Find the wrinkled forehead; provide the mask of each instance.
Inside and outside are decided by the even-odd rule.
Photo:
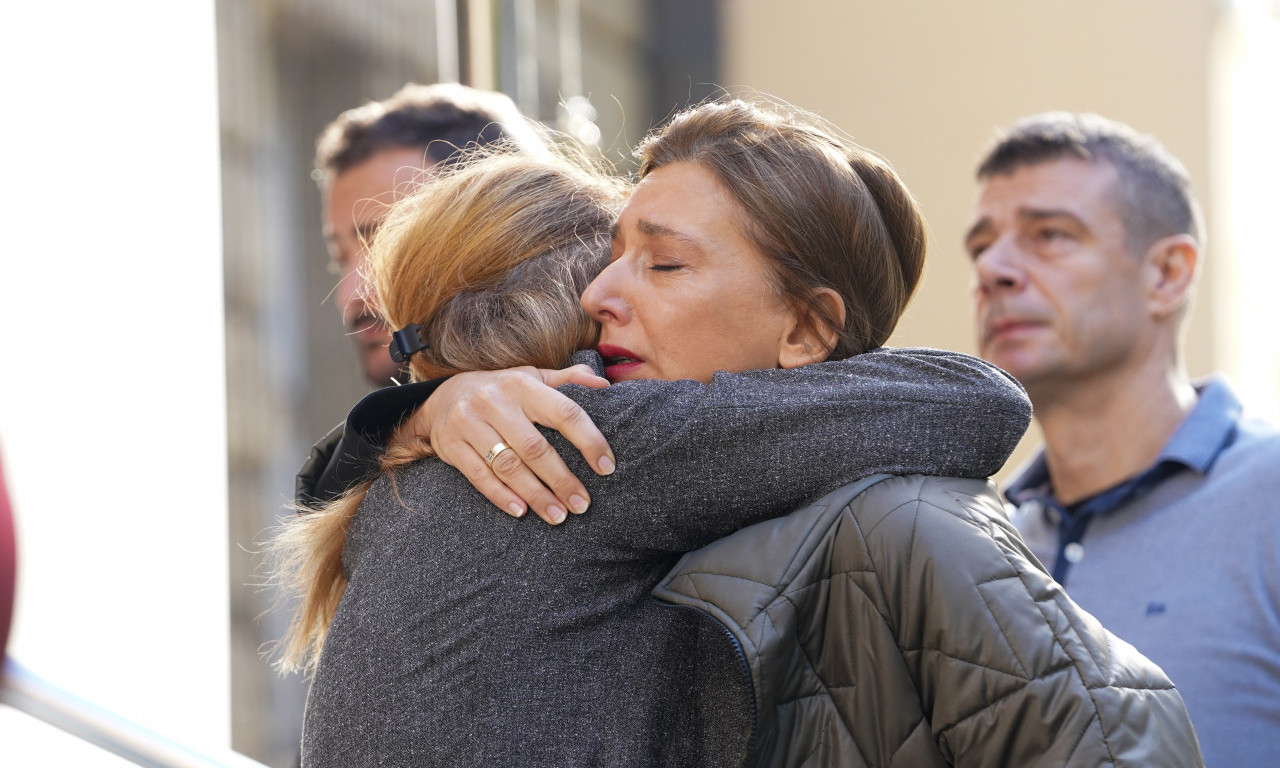
[[[1123,191],[1118,172],[1110,163],[1068,157],[1059,159],[1021,165],[1006,173],[993,174],[983,179],[977,188],[971,227],[984,223],[997,226],[1007,226],[1029,211],[1068,211],[1085,220],[1119,218],[1123,204]]]
[[[692,230],[718,230],[727,226],[741,231],[746,212],[715,173],[703,165],[683,160],[656,168],[637,184],[621,211],[615,228],[637,226],[641,221],[693,235]]]

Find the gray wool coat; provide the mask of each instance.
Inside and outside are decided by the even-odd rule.
[[[733,765],[741,760],[743,739],[751,727],[751,694],[726,629],[702,610],[659,603],[649,594],[683,555],[748,525],[789,513],[852,481],[876,472],[984,478],[1000,468],[1029,423],[1030,405],[1020,387],[1004,373],[974,358],[932,349],[873,351],[853,358],[796,369],[717,374],[712,383],[647,381],[623,382],[602,390],[566,387],[609,439],[619,464],[612,476],[596,477],[560,435],[547,436],[585,483],[594,501],[590,510],[555,527],[498,513],[455,469],[429,459],[377,480],[353,520],[342,561],[349,583],[332,625],[313,680],[304,723],[304,766],[414,766]]]

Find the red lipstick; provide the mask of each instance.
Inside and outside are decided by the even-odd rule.
[[[645,361],[633,352],[625,348],[610,344],[600,344],[596,349],[604,360],[606,376],[611,382],[633,377],[632,375]]]

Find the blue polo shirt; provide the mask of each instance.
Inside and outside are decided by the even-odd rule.
[[[1070,566],[1084,557],[1083,536],[1094,517],[1111,513],[1139,500],[1165,480],[1185,469],[1206,477],[1219,454],[1233,441],[1242,412],[1241,404],[1223,379],[1215,378],[1197,389],[1197,403],[1167,443],[1153,464],[1141,473],[1093,496],[1070,505],[1062,505],[1054,496],[1042,450],[1007,488],[1004,495],[1025,515],[1036,514],[1044,516],[1046,522],[1057,527],[1056,551],[1051,557],[1042,559],[1058,582],[1067,587]]]
[[[1005,491],[1015,509],[1011,516],[1033,553],[1051,568],[1071,598],[1116,634],[1161,666],[1178,687],[1191,713],[1208,767],[1280,765],[1280,433],[1274,426],[1242,417],[1241,405],[1225,380],[1215,377],[1197,388],[1198,401],[1149,468],[1112,488],[1067,507],[1054,498],[1041,452]]]

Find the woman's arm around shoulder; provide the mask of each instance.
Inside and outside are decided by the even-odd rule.
[[[843,360],[785,369],[716,374],[710,386],[694,382],[627,381],[602,390],[568,390],[607,435],[618,457],[618,473],[600,488],[623,484],[631,508],[651,525],[631,528],[648,545],[688,552],[739,528],[793,510],[847,483],[876,473],[945,475],[985,478],[1001,467],[1029,424],[1030,404],[1021,388],[1003,372],[974,357],[935,350],[877,350]]]

